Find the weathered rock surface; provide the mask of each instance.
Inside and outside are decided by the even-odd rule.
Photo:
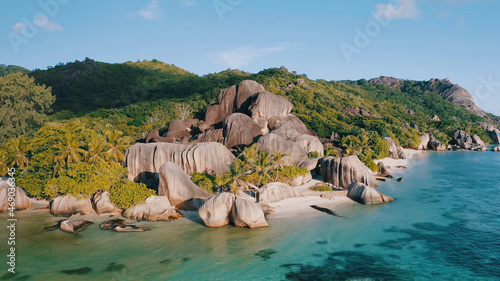
[[[428,144],[430,140],[430,136],[427,134],[422,134],[419,138],[421,142],[420,143],[417,149],[420,150],[427,150],[428,148]]]
[[[441,121],[441,120],[438,115],[434,115],[431,119],[433,121]]]
[[[444,99],[448,100],[453,103],[457,104],[463,107],[472,113],[481,116],[485,116],[485,114],[474,102],[472,95],[466,90],[460,86],[452,83],[449,79],[431,79],[424,88],[425,89],[438,92]]]
[[[386,137],[382,139],[387,142],[389,145],[389,153],[388,157],[390,158],[397,159],[405,159],[407,158],[402,147],[398,144],[391,138],[390,137]]]
[[[250,104],[249,98],[256,94],[260,92],[264,92],[265,88],[257,82],[252,80],[245,80],[240,83],[238,87],[234,105],[234,112],[239,112],[246,111]]]
[[[458,130],[460,131],[455,132],[454,137],[452,143],[458,146],[463,149],[469,149],[472,147],[473,141],[471,137],[464,131]]]
[[[478,135],[474,135],[473,134],[472,139],[474,145],[474,149],[480,149],[487,148],[486,144],[484,143]]]
[[[259,126],[248,116],[244,114],[240,113],[234,113],[226,118],[223,123],[223,132],[224,140],[223,142],[226,147],[231,148],[240,145],[249,145],[256,141],[257,137],[261,135],[261,131]]]
[[[383,162],[381,160],[378,164],[379,170],[379,174],[384,175],[388,174],[388,172]]]
[[[187,145],[167,143],[135,144],[128,148],[125,154],[126,161],[125,165],[128,169],[130,180],[138,182],[144,182],[153,177],[154,174],[159,172],[160,167],[167,162],[173,162],[180,166],[187,174],[191,174],[195,172],[216,174],[219,175],[229,170],[228,166],[236,160],[234,156],[222,143],[200,143],[192,145]]]
[[[172,206],[176,206],[189,200],[194,198],[201,199],[207,199],[210,195],[207,191],[201,188],[192,182],[189,176],[176,164],[172,162],[167,162],[162,165],[159,171],[159,181],[158,196],[166,196]]]
[[[435,137],[431,135],[428,144],[428,149],[431,150],[439,151],[443,151],[447,150],[446,145],[445,145],[435,138]]]
[[[126,218],[132,219],[152,221],[170,221],[178,219],[176,218],[184,217],[175,208],[170,205],[169,199],[165,196],[152,196],[146,199],[145,203],[134,206],[128,209],[123,212],[123,216]]]
[[[265,227],[270,226],[265,219],[264,212],[260,204],[238,197],[236,197],[231,211],[230,219],[236,227],[245,227],[254,228]]]
[[[359,182],[353,182],[348,187],[348,192],[347,197],[359,203],[364,204],[379,204],[388,202],[392,202],[394,199],[377,191],[375,188]]]
[[[92,202],[92,206],[97,214],[103,214],[107,213],[120,214],[123,210],[111,202],[109,198],[109,192],[107,191],[99,191],[93,195],[91,202]]]
[[[391,77],[384,76],[380,76],[380,77],[369,80],[370,83],[377,84],[382,84],[388,86],[392,88],[399,88],[403,87],[404,83],[404,80],[402,79]]]
[[[197,125],[199,120],[197,119],[187,119],[185,120],[175,120],[170,123],[168,129],[169,132],[179,131],[190,132],[192,127]]]
[[[114,231],[119,232],[142,232],[151,230],[151,228],[147,227],[140,227],[133,225],[125,225],[123,226],[117,226],[113,228]]]
[[[201,124],[200,124],[199,128],[203,131],[209,128],[210,126],[218,124],[222,122],[229,114],[226,112],[222,110],[222,106],[218,104],[214,105],[212,105],[207,108],[205,112],[205,122]]]
[[[266,150],[272,153],[280,152],[284,154],[290,154],[284,158],[285,165],[295,166],[301,163],[308,158],[308,156],[304,149],[298,144],[288,140],[276,134],[272,133],[271,134],[260,137],[258,141],[260,145],[258,150]]]
[[[151,130],[146,137],[146,143],[155,142],[169,142],[167,138],[165,137],[161,137],[158,130]]]
[[[229,216],[235,200],[235,197],[232,193],[224,192],[212,196],[205,200],[202,204],[198,210],[198,214],[200,218],[207,227],[221,227],[227,225],[230,221]]]
[[[496,129],[492,129],[494,130],[487,131],[487,132],[489,136],[495,144],[500,144],[500,130]]]
[[[360,182],[368,185],[374,187],[378,185],[378,183],[374,176],[372,171],[361,162],[357,156],[352,156],[335,158],[330,156],[331,157],[326,157],[320,160],[321,170],[323,178],[323,181],[328,182],[337,187],[346,189],[352,182]]]
[[[315,158],[317,159],[306,159],[296,166],[303,168],[307,169],[307,170],[311,171],[317,168],[318,164],[320,158]]]
[[[216,129],[212,130],[206,130],[198,135],[197,140],[197,142],[216,142],[223,143],[224,139],[223,134],[223,129]]]
[[[500,146],[496,147],[495,147],[491,149],[491,151],[498,152],[500,152]]]
[[[252,118],[258,117],[263,119],[268,120],[273,117],[280,117],[285,116],[289,114],[293,108],[293,104],[289,100],[282,96],[277,95],[267,91],[256,93],[256,95],[251,99],[253,99],[248,109],[249,112]]]
[[[303,196],[299,189],[290,186],[284,183],[275,182],[273,183],[269,183],[265,185],[259,189],[259,202],[264,203],[269,203],[278,202],[290,198],[301,197]]]
[[[89,221],[85,220],[65,220],[60,223],[60,229],[65,232],[74,234],[81,231],[93,223]]]
[[[317,137],[306,134],[302,134],[291,137],[289,140],[297,144],[307,153],[314,152],[318,152],[320,157],[324,155],[324,150],[323,145],[319,139]]]
[[[160,140],[165,140],[161,142],[178,143],[187,144],[191,138],[192,136],[189,132],[185,131],[170,131],[166,133],[164,138],[163,138]]]
[[[81,214],[83,215],[95,213],[91,203],[91,198],[78,198],[74,196],[70,195],[64,196],[59,196],[52,200],[50,204],[50,213],[56,216],[66,216],[68,217],[75,214]]]
[[[299,133],[299,134],[303,134],[316,135],[312,132],[311,132],[299,118],[292,114],[288,114],[288,115],[280,117],[274,117],[270,118],[268,122],[268,126],[271,131],[274,130],[282,128],[282,129],[287,130],[292,129]]]
[[[0,180],[0,212],[4,212],[8,211],[10,202],[8,201],[9,195],[9,188],[11,187],[9,184],[8,177],[2,177]],[[26,194],[22,188],[15,186],[15,206],[16,210],[22,210],[31,209],[31,202]]]

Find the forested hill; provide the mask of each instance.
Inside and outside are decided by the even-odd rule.
[[[407,126],[414,123],[420,132],[431,133],[444,142],[448,141],[456,130],[463,129],[472,134],[478,134],[489,143],[489,139],[483,128],[478,127],[478,121],[498,125],[497,117],[481,112],[480,116],[470,112],[466,106],[451,102],[443,92],[454,86],[448,80],[446,86],[430,86],[432,81],[414,81],[395,79],[397,86],[378,80],[340,81],[310,80],[306,76],[290,72],[284,67],[264,70],[256,74],[252,74],[236,70],[229,70],[214,74],[199,76],[175,66],[157,60],[116,64],[103,63],[87,58],[83,61],[61,64],[46,70],[37,70],[30,73],[37,83],[52,87],[52,94],[56,96],[56,101],[52,106],[54,119],[65,119],[77,116],[98,117],[104,120],[114,115],[110,123],[124,122],[129,126],[144,127],[133,131],[146,130],[152,128],[161,130],[166,128],[169,122],[176,119],[175,106],[182,102],[188,104],[193,112],[193,117],[204,119],[203,110],[209,105],[215,102],[220,90],[239,83],[244,80],[255,80],[265,86],[268,91],[287,97],[295,106],[293,112],[321,137],[330,137],[333,130],[341,136],[360,135],[366,131],[378,132],[381,136],[391,136],[405,146],[412,146],[418,133]],[[431,120],[434,116],[438,116],[440,121]]]
[[[30,73],[30,70],[27,69],[19,66],[9,65],[0,64],[0,77],[8,75],[14,73],[16,73],[20,72],[25,74]]]

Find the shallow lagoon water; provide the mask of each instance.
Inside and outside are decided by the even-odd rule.
[[[269,218],[270,227],[261,229],[241,229],[230,226],[209,230],[194,220],[184,219],[173,222],[156,223],[144,222],[139,224],[153,227],[152,231],[141,233],[118,233],[100,230],[97,223],[75,236],[58,231],[42,233],[40,229],[60,219],[38,212],[18,212],[17,249],[17,274],[12,276],[0,274],[0,279],[25,280],[285,280],[341,280],[356,279],[381,280],[500,280],[500,175],[500,154],[491,152],[445,152],[431,153],[426,157],[412,161],[411,169],[398,171],[405,178],[404,182],[388,181],[379,186],[380,191],[395,198],[393,203],[375,206],[345,205],[334,210],[347,218],[334,217],[319,212],[295,218]],[[1,243],[1,253],[6,252],[7,243]],[[1,231],[2,240],[6,241],[6,231]],[[6,216],[2,213],[0,220],[5,221]]]

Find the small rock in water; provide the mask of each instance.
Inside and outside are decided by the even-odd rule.
[[[277,250],[271,249],[265,249],[256,253],[255,255],[260,257],[265,260],[270,259],[272,255],[278,252]]]
[[[52,231],[58,229],[59,229],[59,222],[58,224],[50,226],[46,226],[42,228],[42,232],[47,232]]]
[[[387,180],[385,178],[377,177],[376,176],[376,180],[384,182]]]
[[[401,169],[408,169],[404,166],[398,165],[400,166],[396,166],[396,168]]]
[[[324,240],[320,240],[322,241],[316,241],[317,244],[323,245],[328,244],[328,241]]]
[[[159,262],[161,264],[166,264],[171,262],[171,259],[166,259]]]
[[[123,226],[125,225],[125,221],[122,219],[112,219],[114,220],[109,220],[101,224],[101,229],[106,230],[111,230],[115,228],[117,226]]]
[[[402,182],[405,180],[403,179],[405,178],[401,177],[397,179],[398,182]]]
[[[62,270],[59,272],[69,275],[84,275],[90,273],[92,270],[92,268],[88,267],[82,267],[82,268],[67,270]]]
[[[367,244],[362,243],[358,243],[353,245],[355,248],[360,248],[366,245]]]
[[[386,175],[385,177],[389,179],[393,179],[394,177],[391,175]]]
[[[117,232],[139,232],[148,231],[152,229],[148,227],[138,227],[134,225],[125,225],[123,226],[115,226],[113,230]]]
[[[288,264],[284,264],[280,265],[280,267],[287,268],[298,266],[302,266],[302,264],[298,263],[286,263]]]
[[[126,267],[126,265],[124,264],[116,264],[116,262],[111,262],[105,270],[104,268],[104,271],[111,272],[115,272],[120,271]]]
[[[84,220],[66,220],[62,222],[61,222],[60,226],[59,226],[62,231],[73,234],[80,232],[88,226],[92,224],[93,224],[93,222]]]
[[[192,259],[189,257],[185,257],[181,260],[184,262],[190,261]]]

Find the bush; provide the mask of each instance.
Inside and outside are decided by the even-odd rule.
[[[214,185],[215,177],[215,176],[205,173],[194,173],[191,175],[191,179],[195,184],[209,192],[211,194],[215,193],[214,192],[214,187],[218,187]]]
[[[332,190],[329,186],[324,185],[320,186],[312,187],[311,190],[323,192],[328,191],[332,191]]]
[[[327,146],[325,150],[325,156],[329,156],[338,157],[338,153],[337,149],[333,146]]]
[[[47,180],[39,177],[39,174],[31,173],[32,172],[27,172],[25,173],[20,175],[17,179],[16,185],[17,183],[22,189],[28,193],[28,196],[33,197],[37,197],[35,198],[42,199],[44,196],[44,189],[47,182]]]
[[[316,151],[313,151],[308,153],[308,158],[311,159],[315,159],[319,157],[320,157],[320,153]]]
[[[122,209],[127,209],[136,205],[144,203],[146,199],[157,194],[153,189],[148,189],[144,183],[137,183],[129,181],[124,184],[118,185],[111,188],[109,197],[111,202],[112,202]]]

